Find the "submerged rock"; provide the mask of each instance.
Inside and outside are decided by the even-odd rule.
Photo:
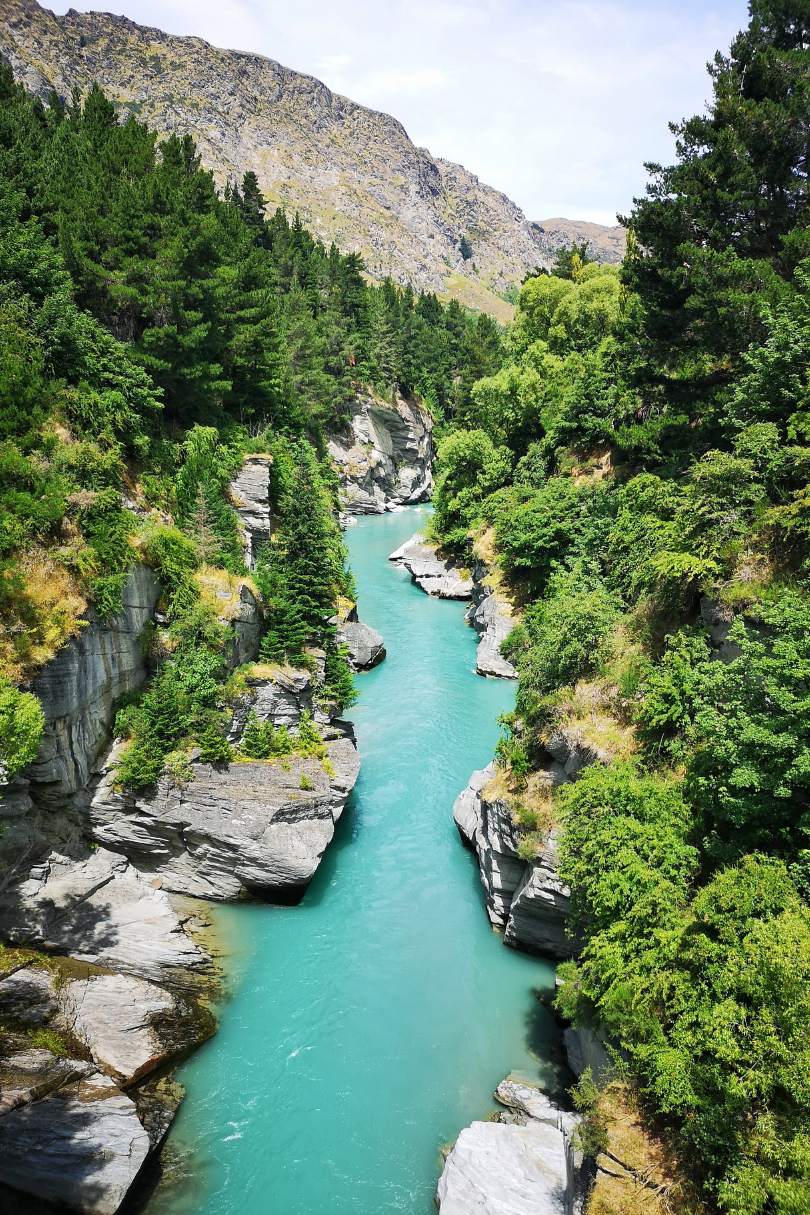
[[[398,563],[408,571],[418,586],[428,594],[439,598],[461,600],[471,599],[473,589],[472,578],[456,567],[451,557],[441,555],[437,547],[427,543],[418,532],[389,556],[389,560]]]
[[[328,452],[340,479],[339,502],[343,512],[350,515],[378,513],[422,501],[429,495],[432,479],[432,420],[427,410],[415,402],[399,397],[394,405],[371,396],[358,398],[348,403],[349,417],[345,430],[332,432],[327,437]]]

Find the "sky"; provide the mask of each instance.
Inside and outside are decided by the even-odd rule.
[[[323,80],[332,90],[400,119],[413,141],[438,156],[460,163],[517,202],[532,221],[559,216],[613,225],[645,188],[644,161],[672,162],[675,142],[667,124],[704,110],[711,88],[705,65],[747,22],[747,5],[740,0],[382,0],[139,0],[45,0],[52,11],[105,9],[174,34],[196,35],[217,46],[259,53]]]

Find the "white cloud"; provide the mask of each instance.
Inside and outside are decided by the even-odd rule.
[[[490,0],[386,0],[297,0],[295,7],[274,0],[60,0],[54,11],[115,7],[133,20],[178,34],[193,34],[217,45],[257,52],[323,79],[331,88],[364,104],[394,113],[418,144],[447,159],[456,160],[519,203],[532,219],[561,215],[610,223],[645,188],[644,160],[671,160],[674,142],[666,124],[700,110],[711,90],[704,64],[748,21],[746,0]]]

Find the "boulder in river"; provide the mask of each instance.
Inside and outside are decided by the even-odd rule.
[[[532,1122],[526,1125],[505,1125],[498,1122],[474,1122],[461,1132],[446,1162],[437,1190],[437,1203],[440,1215],[566,1215],[566,1200],[568,1184],[565,1141],[562,1132],[544,1122]]]
[[[417,533],[389,556],[389,560],[398,563],[409,572],[417,585],[429,595],[444,599],[467,600],[471,598],[473,590],[473,581],[468,571],[463,571],[456,566],[452,557],[441,553],[438,547],[427,543],[421,533]]]

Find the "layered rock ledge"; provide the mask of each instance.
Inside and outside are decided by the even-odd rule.
[[[389,556],[389,560],[398,564],[409,572],[417,585],[429,595],[443,599],[470,600],[473,592],[473,581],[469,571],[459,569],[451,556],[442,553],[438,547],[427,543],[421,533],[417,532]]]
[[[516,669],[500,652],[500,647],[512,631],[515,623],[512,606],[495,587],[492,582],[490,568],[479,560],[472,569],[472,604],[465,618],[476,630],[480,638],[476,658],[476,668],[479,674],[488,677],[514,679],[518,677]]]
[[[490,922],[504,933],[504,943],[535,953],[567,960],[576,953],[576,943],[567,933],[567,920],[570,904],[570,891],[559,878],[556,848],[556,833],[552,830],[542,854],[532,861],[523,861],[518,852],[520,831],[507,802],[500,798],[487,799],[487,787],[495,775],[495,765],[493,761],[487,768],[474,772],[467,787],[455,801],[453,813],[455,822],[464,843],[476,853]],[[563,770],[549,769],[549,784],[562,783],[566,778]]]
[[[400,397],[392,404],[370,395],[356,398],[348,404],[349,416],[345,429],[328,434],[327,448],[340,481],[339,500],[341,510],[348,515],[380,513],[420,502],[428,498],[432,482],[432,420],[427,410],[417,402]]]

